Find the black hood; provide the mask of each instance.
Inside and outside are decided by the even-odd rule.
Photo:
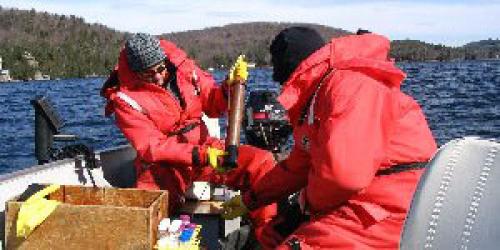
[[[301,62],[317,50],[325,45],[325,42],[318,32],[311,28],[305,27],[291,27],[283,30],[274,38],[270,47],[270,52],[272,56],[273,72],[273,80],[274,80],[282,84],[286,81]]]

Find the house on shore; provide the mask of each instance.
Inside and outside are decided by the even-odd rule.
[[[10,73],[8,69],[3,69],[3,64],[2,57],[0,57],[0,82],[7,82],[12,80],[10,76]]]

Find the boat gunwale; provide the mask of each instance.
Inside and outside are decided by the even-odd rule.
[[[48,170],[54,168],[59,167],[63,164],[64,164],[76,161],[72,158],[66,158],[68,159],[64,159],[51,162],[41,165],[36,165],[26,168],[3,174],[0,175],[0,183],[21,177],[21,176],[33,174],[33,173]]]
[[[25,175],[34,174],[32,173],[48,170],[62,165],[68,163],[76,161],[74,158],[67,158],[55,161],[54,161],[41,165],[35,165],[25,168],[2,174],[0,174],[0,184],[6,181],[8,181]],[[101,153],[122,150],[130,146],[130,144],[124,144],[118,146],[106,148],[102,150],[95,151],[95,156],[98,161]]]

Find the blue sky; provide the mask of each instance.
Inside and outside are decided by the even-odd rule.
[[[234,23],[259,21],[304,22],[321,24],[353,31],[360,27],[385,35],[392,39],[417,39],[432,43],[459,46],[468,42],[491,38],[500,38],[500,0],[484,1],[444,0],[403,1],[357,0],[352,1],[342,0],[248,0],[244,1],[236,0],[231,1],[211,0],[145,0],[141,1],[123,0],[119,1],[103,0],[0,0],[0,6],[5,8],[32,9],[53,13],[82,16],[87,22],[101,23],[118,30],[133,32],[145,32],[156,34],[197,29]]]

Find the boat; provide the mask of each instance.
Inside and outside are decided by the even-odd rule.
[[[500,142],[492,139],[483,139],[476,137],[466,137],[453,140],[442,146],[427,166],[416,190],[404,227],[400,245],[400,249],[421,249],[425,248],[444,249],[455,249],[459,247],[467,249],[496,249],[500,230],[500,216],[496,215],[500,207],[497,191],[500,187]],[[49,162],[0,176],[0,202],[3,203],[21,194],[31,183],[55,183],[59,184],[125,188],[133,186],[135,175],[132,168],[136,153],[130,144],[95,152],[95,162],[90,162],[87,157],[80,155],[70,158]],[[226,235],[239,230],[240,220],[226,223]],[[4,208],[0,207],[0,237],[4,238],[5,214]],[[45,113],[45,127],[56,127],[58,123],[55,115],[50,120]],[[67,140],[73,137],[65,135],[53,138]],[[212,121],[210,127],[217,130],[218,122]],[[216,247],[219,239],[210,239]],[[43,123],[35,118],[35,124]],[[41,151],[36,155],[43,155]]]
[[[75,185],[93,187],[133,188],[136,180],[133,163],[137,153],[134,148],[128,144],[93,152],[89,155],[80,144],[75,144],[71,151],[81,153],[68,158],[53,161],[49,159],[47,149],[52,147],[53,141],[75,141],[78,136],[59,134],[62,126],[61,118],[45,97],[37,97],[31,102],[35,109],[35,141],[36,147],[35,151],[39,164],[25,169],[6,174],[0,175],[0,203],[4,204],[22,194],[32,184],[48,184]],[[218,120],[204,116],[203,119],[207,126],[212,137],[220,137],[220,129]],[[225,222],[221,228],[225,236],[239,228],[239,219]],[[5,233],[5,207],[0,205],[0,240],[4,245]],[[201,207],[192,207],[193,211],[197,211]]]

